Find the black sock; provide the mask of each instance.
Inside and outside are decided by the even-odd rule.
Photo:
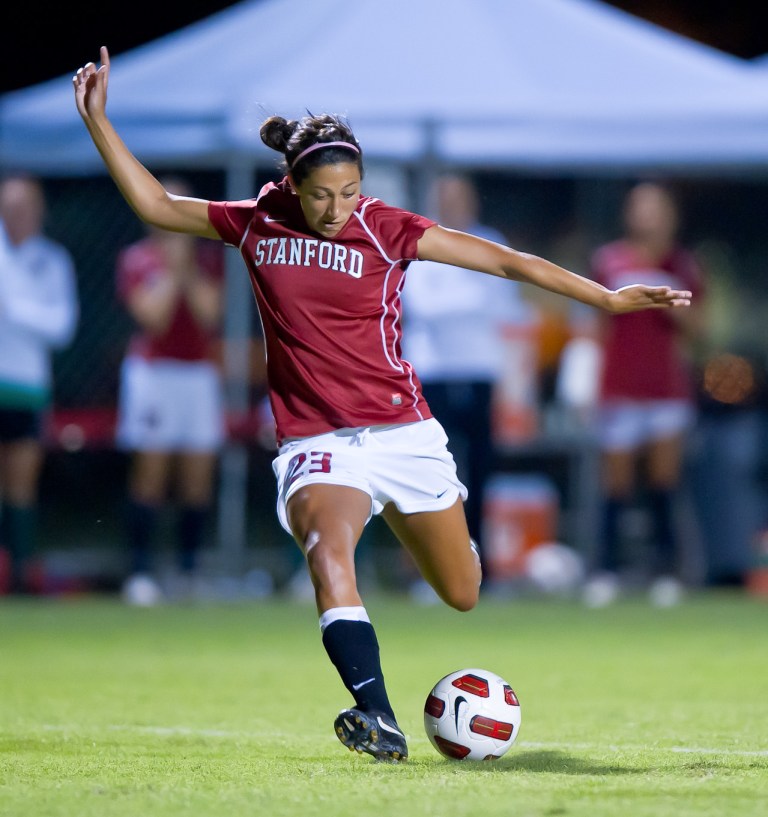
[[[159,511],[155,506],[135,501],[129,501],[126,511],[126,532],[131,553],[132,567],[132,573],[149,573],[151,568],[151,545],[157,517]]]
[[[602,526],[599,543],[594,561],[596,570],[614,572],[618,569],[620,544],[620,528],[621,518],[627,506],[623,499],[609,498],[604,503],[602,513]]]
[[[380,710],[394,719],[394,714],[387,695],[380,660],[379,646],[374,629],[370,623],[362,621],[344,620],[336,620],[325,628],[322,638],[324,646],[331,660],[337,669],[345,686],[353,696],[357,707],[363,711]]]
[[[178,563],[182,572],[191,573],[197,568],[198,555],[200,550],[207,517],[207,508],[201,507],[184,506],[181,510],[178,521]]]
[[[37,521],[37,509],[33,506],[21,506],[6,504],[2,510],[4,543],[9,553],[10,559],[10,583],[12,592],[20,592],[28,590],[28,570],[31,558],[35,550]]]
[[[654,564],[654,574],[659,575],[676,574],[676,541],[674,526],[674,495],[672,491],[666,490],[651,490],[648,496],[652,518],[656,552]]]

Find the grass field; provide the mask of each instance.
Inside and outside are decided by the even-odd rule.
[[[768,604],[728,594],[696,597],[677,609],[655,610],[638,601],[595,612],[567,602],[487,600],[469,615],[438,607],[416,607],[400,597],[374,597],[367,603],[382,644],[384,668],[400,723],[409,736],[411,760],[403,766],[384,765],[346,751],[333,735],[332,718],[350,700],[322,651],[313,608],[281,601],[235,605],[133,609],[104,599],[0,601],[0,813],[3,817],[149,815],[326,815],[335,817],[460,815],[676,817],[768,815]],[[453,669],[484,666],[508,678],[520,697],[524,717],[519,740],[497,763],[465,765],[438,757],[422,730],[421,711],[426,694],[437,679]]]

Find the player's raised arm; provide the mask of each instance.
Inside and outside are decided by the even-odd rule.
[[[200,199],[177,196],[167,193],[161,184],[138,160],[128,149],[113,127],[106,114],[106,105],[110,63],[107,47],[100,48],[100,68],[90,62],[76,72],[73,83],[77,108],[110,174],[129,205],[143,221],[163,229],[213,238],[219,237],[208,218],[208,202]]]
[[[544,259],[525,253],[461,232],[447,229],[438,225],[427,230],[418,243],[418,256],[420,260],[430,260],[467,268],[509,279],[526,282],[612,313],[630,312],[650,308],[661,308],[689,306],[692,292],[673,289],[665,286],[630,285],[614,291]]]

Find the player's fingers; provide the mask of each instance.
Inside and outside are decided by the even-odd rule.
[[[110,68],[110,60],[108,50],[106,46],[102,46],[100,49],[101,66],[99,70],[99,73],[102,79],[102,83],[106,86],[108,79]]]
[[[673,290],[668,287],[653,289],[648,294],[656,301],[662,303],[666,303],[678,300],[690,300],[691,296],[691,292],[685,291]]]
[[[73,77],[73,82],[77,88],[80,86],[85,78],[85,73],[86,67],[82,67],[78,69]]]

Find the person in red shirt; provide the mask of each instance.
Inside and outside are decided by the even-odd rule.
[[[595,572],[584,588],[584,601],[591,606],[603,606],[613,601],[619,592],[621,522],[639,487],[644,488],[653,524],[653,538],[656,551],[652,566],[651,601],[662,606],[675,603],[681,595],[674,518],[675,494],[679,487],[686,436],[694,418],[694,386],[687,352],[699,332],[700,309],[678,311],[647,311],[630,314],[602,316],[603,363],[599,397],[598,436],[601,447],[605,498],[601,536],[595,558]],[[633,282],[689,290],[700,305],[703,287],[701,273],[693,255],[677,243],[679,212],[670,191],[658,183],[643,183],[633,186],[625,199],[624,214],[625,236],[598,249],[592,259],[593,279],[613,290]]]
[[[160,601],[166,592],[190,592],[195,575],[211,499],[216,458],[224,437],[223,403],[219,369],[214,357],[222,309],[223,255],[219,247],[188,234],[168,232],[149,225],[147,237],[121,250],[117,263],[117,293],[136,325],[121,371],[117,440],[120,446],[131,453],[125,527],[131,552],[131,571],[122,588],[127,603],[146,606]],[[153,536],[159,512],[171,500],[177,507],[177,581],[163,589],[157,579],[153,555]],[[164,187],[175,195],[190,196],[190,185],[180,178],[163,179]]]
[[[212,202],[170,195],[126,147],[110,123],[105,110],[110,58],[102,47],[100,68],[89,62],[73,77],[76,105],[107,168],[134,211],[145,221],[167,229],[223,240],[239,248],[251,278],[266,337],[269,387],[280,447],[274,466],[278,482],[278,514],[304,553],[315,590],[324,647],[355,703],[338,714],[333,727],[342,744],[385,761],[403,761],[409,754],[386,691],[376,635],[357,589],[354,559],[356,545],[372,513],[380,513],[443,601],[455,609],[468,612],[478,601],[481,576],[479,557],[470,539],[463,507],[465,492],[446,446],[447,438],[423,398],[416,373],[401,354],[401,292],[410,260],[422,259],[457,265],[504,278],[527,281],[611,312],[688,306],[690,293],[666,287],[629,286],[615,292],[539,258],[463,233],[446,229],[425,218],[361,195],[362,151],[346,121],[332,114],[309,115],[296,122],[272,116],[261,127],[261,139],[283,156],[286,176],[279,184],[267,184],[256,199],[237,202]]]

